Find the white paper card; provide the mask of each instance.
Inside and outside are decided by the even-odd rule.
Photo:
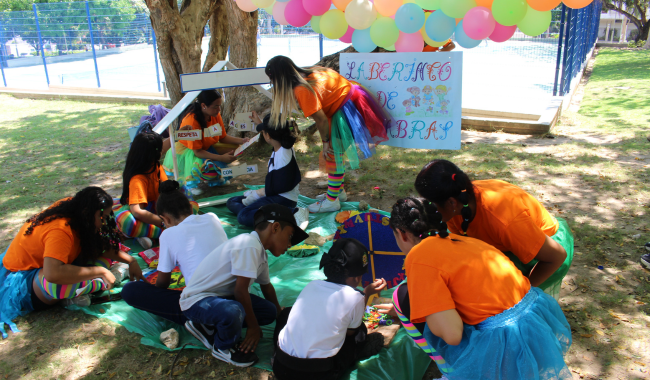
[[[202,138],[202,134],[201,130],[180,130],[176,132],[175,131],[175,136],[176,140],[183,140],[190,141],[201,140]]]
[[[221,136],[222,134],[222,130],[221,125],[217,123],[204,129],[204,132],[206,137],[210,137]]]
[[[247,148],[259,140],[260,134],[258,134],[252,138],[247,142],[241,145],[235,150],[234,155],[234,156],[238,156]]]

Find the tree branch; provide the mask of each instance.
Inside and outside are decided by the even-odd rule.
[[[642,24],[644,24],[631,13],[619,7],[614,5],[611,3],[604,3],[605,8],[609,10],[613,10],[619,13],[624,15],[634,23],[636,27],[640,30],[642,29]]]

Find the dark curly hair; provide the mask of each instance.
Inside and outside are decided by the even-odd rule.
[[[166,214],[170,215],[175,219],[192,214],[192,207],[189,200],[185,194],[180,190],[180,186],[178,182],[173,180],[168,180],[161,183],[159,189],[160,194],[156,204],[156,211],[159,215]]]
[[[112,208],[113,202],[111,197],[102,189],[98,187],[86,187],[73,197],[64,199],[42,212],[33,216],[26,221],[30,224],[25,232],[26,236],[32,234],[35,228],[57,219],[63,218],[68,219],[67,223],[79,238],[81,251],[79,258],[85,262],[90,262],[100,257],[106,250],[117,249],[119,244],[119,236],[115,220],[112,211],[107,219],[102,216],[103,225],[100,231],[96,231],[95,222],[95,213],[99,210],[101,214],[105,208]]]
[[[153,173],[159,173],[161,153],[162,153],[163,138],[158,134],[154,132],[144,132],[137,135],[134,139],[127,156],[125,166],[123,173],[123,191],[119,202],[123,205],[129,204],[129,187],[131,179],[137,175],[147,175]]]
[[[399,200],[393,205],[390,218],[389,225],[393,230],[398,230],[410,233],[418,237],[423,238],[437,234],[444,238],[448,236],[447,225],[442,220],[442,216],[437,210],[436,206],[431,202],[425,199],[412,197],[406,197]]]

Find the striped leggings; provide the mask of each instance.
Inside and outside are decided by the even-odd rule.
[[[131,212],[129,205],[121,205],[118,200],[114,201],[113,210],[118,228],[126,237],[131,238],[147,237],[153,239],[158,239],[162,232],[161,228],[151,224],[145,223],[135,218]],[[190,201],[194,214],[198,214],[198,202]]]
[[[95,292],[106,290],[106,286],[102,280],[98,278],[84,281],[78,283],[62,285],[52,283],[46,280],[41,269],[37,274],[37,283],[47,298],[54,299],[68,299]],[[111,261],[105,257],[101,257],[88,266],[100,266],[109,269]]]
[[[332,161],[326,161],[326,168],[328,175],[328,189],[326,195],[327,199],[332,202],[336,200],[341,192],[345,175],[345,171],[340,171],[336,168],[336,164],[333,160],[335,156],[331,155]]]

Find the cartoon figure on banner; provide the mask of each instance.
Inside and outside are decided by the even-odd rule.
[[[429,85],[425,85],[422,89],[423,97],[425,105],[430,105],[429,109],[432,109],[431,106],[434,102],[432,92],[433,94],[433,87]]]
[[[402,102],[406,109],[405,115],[407,116],[413,114],[414,112],[411,107],[412,107],[412,103],[411,99],[407,99]]]
[[[438,85],[435,89],[435,93],[438,97],[439,98],[439,102],[441,102],[445,100],[445,98],[451,89],[451,87],[448,88],[444,85]]]
[[[447,114],[449,113],[447,109],[448,104],[449,104],[447,100],[443,100],[439,102],[440,111],[437,112],[440,114]]]
[[[414,86],[408,88],[407,91],[412,94],[412,97],[410,98],[411,102],[414,107],[420,107],[420,99],[422,99],[418,96],[420,93],[420,88]]]

